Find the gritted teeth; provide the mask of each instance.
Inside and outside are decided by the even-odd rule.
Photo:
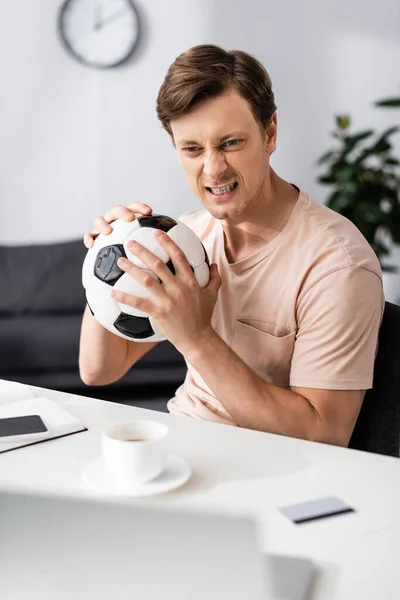
[[[237,186],[238,184],[235,180],[233,183],[226,185],[222,187],[210,187],[206,188],[209,189],[212,193],[217,195],[227,193],[233,191]]]

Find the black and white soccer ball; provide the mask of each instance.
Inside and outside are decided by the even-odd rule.
[[[83,264],[82,279],[88,305],[96,320],[109,331],[127,340],[139,342],[157,342],[165,339],[152,318],[142,311],[118,302],[110,296],[113,288],[138,297],[145,298],[151,297],[151,292],[117,266],[117,262],[120,257],[125,257],[148,272],[158,281],[158,277],[148,269],[146,265],[127,248],[127,242],[131,240],[137,241],[161,259],[175,275],[171,259],[155,238],[155,232],[160,229],[170,237],[184,253],[200,286],[205,288],[209,281],[209,262],[206,251],[196,234],[187,226],[167,216],[154,214],[149,216],[137,215],[135,221],[127,222],[119,219],[110,224],[114,232],[108,235],[98,235],[92,247],[88,251]]]

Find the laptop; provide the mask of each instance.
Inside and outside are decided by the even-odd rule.
[[[0,597],[15,600],[184,600],[307,600],[314,565],[308,560],[291,557],[265,556],[259,552],[256,525],[252,518],[180,510],[158,506],[93,499],[4,491],[0,491]]]

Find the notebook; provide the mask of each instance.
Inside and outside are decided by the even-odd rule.
[[[0,404],[0,418],[5,418],[29,415],[39,415],[46,426],[48,431],[41,434],[27,435],[17,441],[7,441],[6,437],[0,439],[0,453],[7,452],[19,448],[51,440],[87,430],[81,421],[59,406],[53,401],[44,397],[32,398],[28,398],[24,400],[17,400],[3,405],[4,395]]]
[[[30,398],[34,398],[35,395],[28,385],[22,384],[18,382],[0,379],[0,405],[7,404],[11,401],[18,400],[24,400]]]

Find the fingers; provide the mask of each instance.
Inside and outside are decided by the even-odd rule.
[[[117,290],[113,289],[111,292],[111,296],[118,302],[132,307],[144,312],[148,314],[151,314],[153,304],[150,298],[142,298]]]
[[[107,235],[111,233],[112,229],[108,222],[104,218],[99,216],[95,219],[94,223],[95,227],[89,234],[89,232],[85,233],[83,238],[84,244],[89,249],[93,247],[94,241],[97,236],[101,233]]]
[[[91,233],[85,233],[83,238],[83,242],[85,246],[89,249],[93,246],[94,242],[94,239]]]
[[[103,216],[99,216],[95,218],[94,223],[94,228],[92,232],[92,235],[96,236],[100,233],[106,235],[110,234],[112,231],[112,229],[109,223],[116,219],[105,220],[107,219]]]
[[[155,234],[156,240],[164,249],[172,261],[175,270],[175,274],[182,277],[189,278],[196,282],[193,272],[187,259],[184,253],[170,237],[165,232],[158,230]]]
[[[210,267],[210,277],[209,282],[206,287],[205,289],[208,289],[216,293],[217,293],[221,285],[222,281],[219,273],[217,264],[213,263]]]
[[[174,280],[174,276],[164,262],[158,257],[139,243],[131,239],[127,244],[128,249],[144,263],[148,268],[151,271],[164,283],[170,283]]]
[[[144,287],[150,291],[155,296],[159,296],[164,295],[164,291],[160,283],[152,275],[125,258],[121,257],[117,262],[119,268],[130,275]],[[114,288],[113,293],[115,290],[116,294],[112,296],[120,301],[120,292]]]
[[[83,240],[86,247],[89,248],[93,247],[94,239],[100,234],[107,235],[111,234],[113,230],[109,224],[118,219],[128,222],[135,220],[135,214],[149,215],[152,213],[152,209],[149,205],[142,203],[133,203],[128,206],[117,205],[115,206],[103,216],[98,216],[94,221],[94,229],[89,233],[85,233]]]
[[[131,210],[133,213],[137,213],[145,215],[149,215],[153,212],[151,207],[148,205],[144,203],[133,203],[127,206],[127,208]]]
[[[146,215],[151,214],[152,210],[147,204],[139,203],[133,203],[128,206],[116,205],[105,214],[102,218],[108,223],[110,223],[117,219],[120,219],[128,222],[135,220],[135,213],[140,214]]]

